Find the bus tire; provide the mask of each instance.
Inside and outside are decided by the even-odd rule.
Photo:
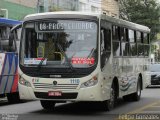
[[[44,100],[40,100],[41,105],[45,110],[52,111],[54,110],[55,106],[56,103],[54,101]]]
[[[124,97],[123,95],[123,100],[129,102],[127,101],[131,101],[132,97],[131,99],[131,95],[125,95]]]
[[[115,85],[116,84],[112,83],[110,95],[110,99],[103,102],[105,108],[104,109],[108,111],[112,110],[115,106],[116,105],[117,97],[115,86]]]
[[[12,104],[17,103],[21,102],[20,101],[19,93],[17,92],[15,93],[8,93],[7,96],[8,102]]]
[[[135,101],[139,101],[141,97],[141,77],[139,75],[137,85],[137,91],[135,93],[131,94],[132,96],[132,100]]]

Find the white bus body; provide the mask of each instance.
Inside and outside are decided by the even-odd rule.
[[[120,97],[127,99],[139,100],[141,95],[141,91],[146,85],[145,80],[150,79],[150,77],[145,74],[148,70],[149,62],[149,28],[144,26],[122,20],[99,14],[76,12],[51,12],[49,13],[44,13],[29,15],[25,17],[22,29],[22,33],[20,50],[19,75],[20,73],[19,90],[21,99],[34,100],[41,100],[42,106],[46,109],[50,109],[54,106],[56,102],[71,101],[99,101],[103,103],[108,110],[114,107],[116,99]],[[53,44],[52,48],[48,47],[48,44]],[[53,53],[46,53],[47,50]],[[49,42],[50,38],[52,42]]]

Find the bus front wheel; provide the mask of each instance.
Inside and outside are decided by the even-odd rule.
[[[141,80],[142,82],[142,79],[139,75],[137,84],[137,88],[136,92],[128,95],[123,96],[123,99],[126,101],[139,101],[141,96],[141,91],[142,87],[141,89],[142,84]]]
[[[8,102],[12,104],[17,103],[21,102],[20,101],[19,93],[17,92],[15,93],[8,93],[7,96]]]
[[[40,100],[41,105],[45,110],[49,110],[50,111],[54,110],[55,106],[56,103],[53,101],[44,100]]]
[[[142,90],[141,85],[141,77],[138,77],[137,87],[137,91],[136,92],[132,94],[132,97],[133,101],[139,101],[141,97],[141,88]]]
[[[109,111],[113,109],[114,108],[116,103],[117,97],[115,86],[114,82],[111,87],[110,95],[110,99],[105,101],[104,101],[103,105],[104,103],[105,109],[105,110]]]

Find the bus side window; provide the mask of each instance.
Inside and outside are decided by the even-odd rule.
[[[18,31],[14,30],[10,33],[9,40],[9,50],[7,51],[12,52],[16,52],[17,51],[17,47],[16,42],[18,38],[17,33],[17,32]]]
[[[113,48],[113,56],[116,57],[120,57],[121,55],[121,46],[120,33],[120,27],[118,26],[113,25],[112,28],[112,40],[113,44],[112,42]]]
[[[21,33],[21,24],[18,25],[11,29],[11,31],[9,37],[9,52],[18,52],[19,50],[20,37]]]
[[[10,52],[15,51],[15,48],[14,44],[15,38],[14,33],[11,32],[9,38],[9,50],[8,51]]]
[[[144,47],[143,43],[144,45],[143,40],[143,33],[139,31],[136,31],[136,38],[138,51],[138,56],[142,56],[140,57],[144,56]]]
[[[111,53],[111,30],[110,29],[102,28],[101,29],[101,68],[103,68],[106,62],[107,62],[109,57]]]
[[[0,34],[0,52],[8,52],[9,50],[9,39],[10,27],[3,27],[1,28],[0,29],[1,29]]]

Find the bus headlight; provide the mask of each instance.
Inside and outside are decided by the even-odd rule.
[[[86,82],[84,82],[83,85],[82,83],[80,88],[90,87],[96,85],[98,82],[97,76],[94,76],[94,77]]]
[[[26,81],[24,78],[20,77],[19,79],[19,83],[22,85],[29,87],[31,87],[31,86],[30,82]]]

